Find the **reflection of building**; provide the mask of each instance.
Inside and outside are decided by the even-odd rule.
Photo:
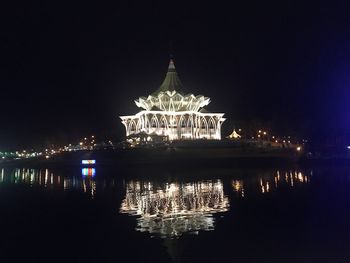
[[[222,181],[204,181],[186,184],[178,183],[165,184],[158,186],[151,183],[133,182],[129,182],[126,187],[126,196],[121,205],[120,212],[138,216],[137,230],[157,234],[159,234],[164,237],[171,236],[179,236],[186,232],[196,232],[200,230],[208,231],[214,229],[214,220],[212,216],[215,213],[228,211],[229,205],[228,197],[224,196]]]
[[[122,122],[126,129],[126,136],[143,133],[148,134],[153,134],[167,136],[170,140],[191,139],[221,139],[221,123],[225,120],[222,113],[208,113],[204,111],[203,107],[209,104],[210,99],[201,95],[188,94],[183,91],[183,87],[175,69],[174,63],[171,59],[167,74],[160,88],[152,94],[147,97],[141,97],[135,101],[136,105],[143,110],[135,115],[125,116],[121,116]]]

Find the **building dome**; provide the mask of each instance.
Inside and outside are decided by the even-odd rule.
[[[147,97],[141,97],[137,100],[135,102],[137,106],[146,110],[150,110],[155,107],[163,111],[199,111],[203,107],[210,103],[210,99],[201,95],[194,96],[196,95],[186,93],[184,88],[177,74],[173,60],[171,59],[169,63],[168,70],[165,78],[163,82],[159,88],[153,93]]]

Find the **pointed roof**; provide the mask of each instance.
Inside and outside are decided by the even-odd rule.
[[[165,78],[162,84],[161,85],[152,95],[156,95],[162,92],[170,91],[171,92],[176,90],[178,93],[185,94],[183,85],[182,84],[177,74],[173,59],[170,59],[170,60],[167,73]]]
[[[228,136],[227,137],[231,139],[237,139],[241,138],[241,135],[237,133],[235,129],[233,129],[232,133]]]

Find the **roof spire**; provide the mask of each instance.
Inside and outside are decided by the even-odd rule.
[[[174,62],[172,57],[171,56],[168,68],[168,72],[174,72],[175,71],[175,67]]]
[[[170,91],[170,92],[177,91],[177,92],[185,94],[183,86],[177,74],[174,63],[173,59],[171,56],[170,60],[167,73],[165,78],[163,82],[156,92],[153,93],[153,95],[163,92]]]

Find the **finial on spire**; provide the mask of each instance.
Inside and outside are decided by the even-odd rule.
[[[174,63],[173,58],[170,58],[169,66],[168,67],[168,71],[171,70],[175,70],[175,66]]]

